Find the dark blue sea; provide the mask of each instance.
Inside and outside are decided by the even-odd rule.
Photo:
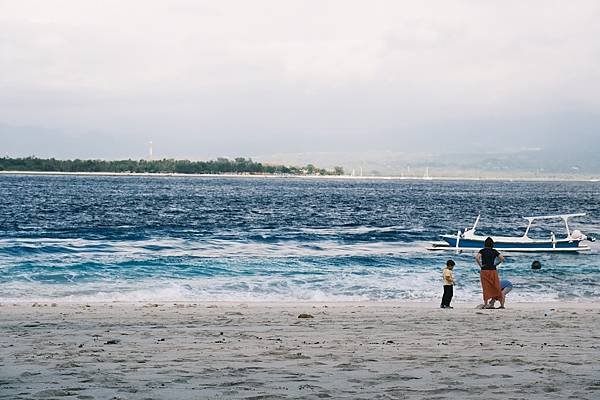
[[[586,211],[587,216],[573,220],[572,227],[598,238],[600,231],[600,182],[540,182],[356,180],[327,179],[122,176],[74,176],[0,175],[0,302],[67,301],[241,301],[424,300],[439,299],[442,290],[441,271],[447,258],[455,258],[455,301],[478,301],[480,294],[478,269],[471,254],[428,251],[429,243],[439,240],[439,235],[470,226],[481,212],[480,232],[492,234],[523,234],[524,216]],[[500,276],[511,280],[515,287],[509,298],[514,301],[595,300],[600,296],[600,246],[595,243],[587,254],[507,254],[507,262],[500,267]],[[533,235],[549,236],[549,231],[564,232],[559,224],[536,230]],[[534,258],[542,261],[541,271],[529,268]]]

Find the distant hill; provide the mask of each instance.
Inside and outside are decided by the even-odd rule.
[[[363,175],[406,176],[422,177],[428,168],[430,176],[464,177],[551,178],[577,178],[596,177],[600,175],[600,157],[594,156],[594,150],[584,150],[563,153],[557,150],[525,149],[525,150],[483,153],[415,153],[389,152],[341,153],[304,153],[255,156],[254,159],[266,162],[299,164],[314,163],[326,168],[335,165],[341,165],[348,174],[359,175],[361,170]]]

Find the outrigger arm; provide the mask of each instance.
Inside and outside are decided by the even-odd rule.
[[[473,226],[470,230],[473,232],[475,232],[475,230],[479,222],[481,214],[478,214],[478,215]]]
[[[562,215],[561,217],[563,220],[565,224],[567,235],[568,238],[571,238],[571,232],[569,228],[568,221],[569,216],[567,215]]]
[[[523,238],[528,238],[528,233],[530,229],[535,218],[536,217],[523,217],[528,220],[528,224],[526,228],[525,232],[523,236]]]

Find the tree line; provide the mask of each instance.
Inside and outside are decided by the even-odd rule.
[[[222,174],[226,173],[241,174],[270,174],[293,175],[344,175],[343,167],[336,167],[332,169],[318,168],[311,164],[303,167],[265,164],[241,157],[233,159],[223,158],[206,161],[198,161],[167,159],[157,160],[103,160],[83,159],[63,160],[51,158],[47,159],[34,157],[15,158],[3,157],[0,161],[0,171],[64,172],[125,173],[168,173],[191,174]]]

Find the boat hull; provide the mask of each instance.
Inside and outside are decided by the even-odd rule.
[[[581,240],[558,240],[554,242],[550,241],[539,241],[535,240],[529,241],[520,241],[516,240],[508,241],[495,240],[494,244],[494,248],[505,251],[526,252],[552,252],[557,251],[570,252],[574,252],[590,250],[589,246],[580,246]],[[442,235],[442,239],[447,243],[447,246],[435,246],[440,249],[445,247],[455,249],[465,249],[472,250],[484,248],[484,242],[485,238],[481,239],[465,238],[460,238],[457,247],[457,237],[452,235]]]

